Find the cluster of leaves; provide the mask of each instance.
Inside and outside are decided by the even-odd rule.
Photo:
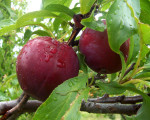
[[[21,31],[21,29],[19,29],[9,32],[8,32],[0,36],[0,83],[1,81],[0,88],[0,101],[16,99],[22,92],[18,83],[18,81],[16,75],[16,56],[18,53],[18,51],[14,51],[14,49],[18,46],[22,47],[24,43],[25,42],[21,40],[23,39],[19,37],[16,33]],[[23,8],[22,10],[16,10],[12,8],[11,9],[11,4],[14,3],[19,2],[17,1],[5,0],[1,0],[0,3],[0,29],[4,29],[3,28],[15,23],[19,15],[18,13],[20,13],[21,16],[23,12]],[[26,5],[26,3],[25,3],[21,5],[25,7]]]
[[[73,8],[69,8],[73,0],[42,0],[42,8],[41,10],[25,14],[18,19],[14,18],[10,15],[13,13],[8,10],[4,12],[1,10],[4,16],[0,16],[0,20],[6,20],[4,26],[0,25],[0,36],[2,36],[4,46],[7,46],[7,48],[3,47],[3,52],[1,55],[3,55],[4,61],[0,60],[2,66],[0,69],[8,72],[7,75],[11,75],[13,70],[9,71],[11,67],[14,70],[14,60],[12,60],[14,54],[9,52],[12,52],[14,45],[19,43],[13,38],[10,39],[10,34],[12,38],[12,30],[16,30],[21,28],[27,26],[33,26],[33,28],[38,28],[38,30],[32,29],[29,27],[25,30],[24,37],[25,42],[29,40],[33,34],[44,36],[50,36],[58,39],[67,41],[71,33],[72,29],[67,22],[71,21],[74,15],[79,13],[84,15],[89,12],[94,3],[99,7],[94,9],[90,17],[81,21],[81,23],[85,26],[99,31],[103,31],[106,26],[101,22],[102,19],[106,19],[109,42],[110,46],[112,50],[119,54],[122,60],[122,69],[121,73],[116,73],[109,75],[105,83],[99,81],[96,86],[99,86],[100,90],[111,95],[121,94],[128,90],[138,94],[142,95],[144,100],[143,105],[138,112],[136,116],[129,117],[126,119],[133,120],[140,120],[142,119],[147,120],[150,116],[147,114],[150,110],[150,98],[145,94],[143,92],[148,92],[150,86],[149,82],[150,78],[149,75],[150,64],[149,66],[150,56],[150,52],[149,48],[150,40],[150,17],[149,13],[150,9],[150,0],[138,0],[134,1],[130,0],[80,0],[80,2],[75,4]],[[85,73],[80,73],[78,77],[73,78],[66,81],[55,89],[50,96],[39,108],[35,114],[33,119],[37,120],[44,119],[57,119],[55,120],[64,119],[80,119],[80,113],[79,111],[81,102],[84,97],[85,101],[88,97],[88,94],[90,90],[86,85],[88,78],[87,76],[92,76],[96,74],[92,71],[84,64],[83,57],[79,55],[81,66],[80,64],[80,69]],[[120,50],[120,46],[130,37],[130,51],[127,63],[124,62],[124,58]],[[124,76],[125,72],[130,66],[132,63],[136,63],[133,70],[129,72],[126,76]],[[140,84],[148,88],[141,92],[137,87]],[[96,21],[95,17],[98,13],[102,15]],[[5,56],[6,54],[9,61],[5,61]],[[3,7],[0,9],[7,9],[7,7]],[[4,43],[9,43],[12,45],[7,45]],[[5,72],[0,76],[4,76]],[[45,23],[44,20],[49,21]],[[7,62],[8,67],[5,62]]]

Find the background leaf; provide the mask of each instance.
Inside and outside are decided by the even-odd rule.
[[[24,34],[24,39],[25,43],[29,40],[32,34],[32,31],[28,29],[27,29]]]
[[[39,11],[31,12],[24,15],[17,20],[16,25],[19,26],[23,26],[21,25],[25,23],[25,22],[33,20],[35,18],[48,17],[58,17],[56,14],[52,13],[47,10],[41,10]]]
[[[144,42],[146,43],[144,44],[150,44],[150,26],[146,24],[140,24],[141,29]],[[145,31],[146,31],[146,32],[145,33]]]
[[[71,0],[42,0],[43,6],[44,8],[51,4],[60,4],[68,7],[71,3],[73,1]]]
[[[97,22],[94,17],[94,12],[90,17],[86,19],[82,19],[81,24],[85,26],[94,30],[103,32],[106,27],[102,21],[101,20],[97,20]]]
[[[46,31],[42,30],[39,30],[32,32],[32,34],[36,34],[40,36],[52,36]]]
[[[140,0],[141,10],[140,18],[141,22],[145,23],[150,25],[150,13],[149,15],[150,7],[150,1],[148,0]]]
[[[96,0],[80,0],[80,12],[83,14],[85,14],[89,12],[91,8],[95,1]]]
[[[49,5],[44,9],[49,11],[52,12],[57,12],[62,13],[62,12],[71,17],[73,17],[74,13],[75,14],[72,10],[65,6],[60,4],[51,4]]]
[[[115,94],[120,94],[126,91],[127,90],[123,89],[123,87],[116,82],[113,81],[109,83],[104,83],[102,82],[98,83],[98,86],[104,91],[108,94],[112,94],[110,95]]]

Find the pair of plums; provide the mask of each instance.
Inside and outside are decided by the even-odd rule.
[[[16,70],[18,79],[21,87],[25,93],[36,99],[43,101],[47,99],[50,94],[55,88],[66,80],[70,78],[72,78],[78,76],[79,68],[79,63],[78,58],[75,51],[73,50],[71,46],[68,46],[66,42],[61,43],[51,38],[52,37],[38,37],[34,39],[28,41],[27,43],[22,49],[19,54],[17,58]],[[108,74],[114,73],[120,71],[122,67],[120,56],[116,53],[112,51],[109,45],[108,41],[107,30],[104,30],[104,32],[96,31],[89,28],[86,28],[83,32],[80,38],[79,43],[79,47],[80,51],[85,57],[85,61],[88,66],[97,73]],[[129,49],[129,38],[125,43],[124,42],[120,48],[120,49],[124,55],[126,61],[128,57]]]

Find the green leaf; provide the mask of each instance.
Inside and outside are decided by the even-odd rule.
[[[74,100],[76,103],[76,100],[75,100],[78,95],[80,90],[86,88],[86,83],[88,79],[88,76],[86,74],[82,74],[77,77],[72,78],[66,81],[53,90],[53,91],[49,97],[38,109],[34,116],[33,120],[43,120],[41,119],[48,120],[59,120],[64,116],[65,112],[69,110],[71,106],[70,105]],[[78,99],[77,102],[78,104]]]
[[[140,26],[142,33],[143,39],[145,43],[146,44],[150,44],[150,26],[147,24],[140,24]]]
[[[142,106],[138,112],[136,118],[138,120],[149,120],[150,116],[149,112],[150,110],[150,100],[149,96],[143,96],[143,100],[144,98]]]
[[[142,22],[150,25],[150,13],[149,15],[150,7],[150,1],[148,0],[140,0],[141,9],[140,20]]]
[[[87,27],[97,31],[104,31],[104,30],[106,27],[102,21],[100,20],[96,21],[94,18],[94,12],[90,17],[86,19],[82,19],[81,24]]]
[[[10,19],[3,19],[5,20],[1,20],[0,23],[0,28],[14,24],[14,23],[15,22]]]
[[[64,22],[61,18],[60,20],[59,17],[57,19],[56,17],[53,23],[54,29],[57,34],[57,32],[61,23]],[[63,13],[59,13],[61,14],[57,15],[62,17],[67,21],[70,21],[72,18],[71,17]],[[77,7],[73,8],[72,11],[75,11],[73,12],[77,13],[81,10]],[[67,23],[68,22],[66,22],[66,23]]]
[[[105,11],[109,9],[112,4],[112,1],[106,1],[108,2],[104,1],[105,2],[102,2],[101,6],[102,4],[101,11]]]
[[[126,67],[126,63],[124,57],[124,55],[121,51],[120,54],[119,53],[121,60],[122,64],[122,68],[120,78],[124,78],[123,77],[125,73]]]
[[[141,55],[141,60],[145,60],[146,58],[145,57],[148,52],[149,52],[149,48],[144,44],[143,45],[143,49]]]
[[[65,6],[60,4],[51,4],[49,5],[44,9],[47,10],[51,12],[55,12],[64,13],[72,18],[74,15],[75,14],[72,10]]]
[[[24,39],[25,43],[29,40],[32,35],[32,31],[28,29],[27,29],[24,34]]]
[[[12,30],[16,30],[15,29],[29,25],[35,25],[40,26],[47,30],[48,32],[49,30],[49,28],[45,25],[41,23],[38,22],[28,21],[26,22],[25,22],[21,24],[16,26],[16,24],[4,27],[5,28],[0,29],[0,36]]]
[[[41,10],[39,11],[31,12],[24,15],[17,20],[16,25],[19,26],[23,26],[21,25],[25,23],[25,22],[33,20],[35,18],[48,17],[58,17],[56,14],[52,13],[47,10]]]
[[[6,95],[5,93],[0,90],[0,101],[8,100],[9,99]]]
[[[112,49],[114,51],[119,54],[119,51],[120,47],[128,38],[136,33],[137,33],[137,24],[134,17],[135,17],[134,15],[138,15],[135,13],[139,12],[140,8],[139,0],[132,1],[130,0],[126,0],[132,7],[133,5],[134,13],[132,12],[131,11],[127,4],[124,0],[116,0],[112,5],[109,10],[106,18],[107,24],[107,29],[109,41],[110,46]],[[135,16],[137,17],[139,16]]]
[[[140,72],[140,73],[135,75],[133,78],[136,79],[145,78],[150,77],[150,72]]]
[[[73,1],[71,0],[42,0],[43,6],[44,8],[51,4],[60,4],[68,7],[71,3]]]
[[[0,36],[12,30],[16,29],[16,25],[9,25],[11,26],[7,26],[1,29],[0,30]]]
[[[113,81],[109,83],[105,83],[101,82],[97,84],[100,88],[108,94],[112,94],[110,95],[116,94],[120,94],[126,91],[125,90],[124,88],[123,90],[123,86],[120,85],[116,82]]]
[[[8,7],[4,4],[0,3],[0,14],[1,12],[0,16],[2,13],[2,16],[6,19],[8,19],[10,17],[10,13]]]
[[[88,73],[87,64],[86,66],[85,60],[85,56],[80,53],[77,54],[79,60],[80,70],[82,70],[84,73]]]
[[[140,49],[140,45],[139,42],[140,44],[140,39],[138,34],[133,35],[130,39],[130,45],[129,49],[130,47],[129,52],[127,63],[127,64],[131,64],[129,63],[131,62],[136,59],[138,59],[136,57],[138,54]]]
[[[150,97],[145,94],[141,97],[143,97],[143,102],[142,106],[138,111],[136,116],[130,116],[132,117],[127,116],[127,120],[149,120],[150,116],[149,112],[150,110]]]
[[[52,36],[46,31],[42,30],[39,30],[35,31],[31,34],[36,34],[40,36]]]
[[[11,0],[4,0],[6,6],[11,7]]]
[[[95,1],[96,0],[80,0],[80,10],[81,14],[85,14],[89,12]]]
[[[78,94],[77,95],[74,101],[70,104],[70,108],[65,114],[62,118],[61,120],[80,120],[81,115],[80,114],[80,109],[81,103],[83,99],[86,101],[88,97],[88,94],[90,89],[88,88],[87,88],[83,90]]]

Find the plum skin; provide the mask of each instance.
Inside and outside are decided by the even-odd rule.
[[[27,42],[27,43],[22,49],[19,54],[17,58],[16,69],[18,80],[20,84],[20,85],[24,92],[32,97],[42,101],[46,100],[47,98],[50,94],[58,85],[62,83],[66,80],[70,78],[72,78],[78,75],[79,69],[79,62],[76,54],[74,50],[69,46],[65,43],[61,43],[49,37],[38,37],[36,38]]]
[[[119,54],[118,54],[111,50],[111,49],[108,42],[108,37],[106,28],[103,32],[92,30],[94,29],[86,28],[83,32],[80,38],[79,43],[79,47],[80,51],[85,57],[85,61],[88,66],[93,70],[98,73],[105,74],[109,74],[117,72],[121,70],[122,68],[121,58],[120,58]],[[130,39],[128,39],[128,40],[124,42],[120,48],[120,49],[123,53],[125,58],[125,61],[127,61],[129,50]]]

